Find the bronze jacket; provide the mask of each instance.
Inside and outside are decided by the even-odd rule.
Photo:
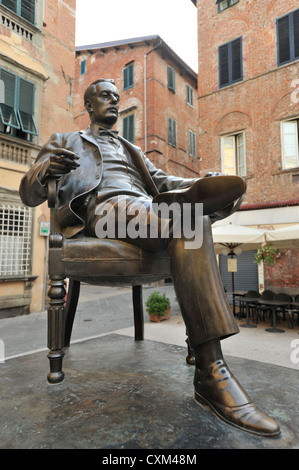
[[[23,178],[20,185],[20,197],[24,204],[31,207],[37,206],[47,200],[47,186],[40,183],[38,175],[44,162],[50,157],[53,149],[62,148],[73,151],[80,157],[78,161],[80,167],[63,176],[58,183],[57,216],[59,223],[65,227],[73,226],[72,233],[76,233],[84,227],[84,222],[80,216],[80,208],[89,194],[99,185],[102,175],[102,160],[100,148],[90,129],[88,129],[76,132],[54,134],[42,148],[37,157],[33,166]],[[119,136],[120,140],[129,152],[140,175],[148,190],[149,195],[153,196],[159,193],[189,186],[196,179],[182,178],[168,175],[163,171],[155,167],[139,148]]]

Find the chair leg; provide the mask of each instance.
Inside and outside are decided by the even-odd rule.
[[[187,337],[186,341],[187,347],[187,351],[188,353],[186,357],[186,361],[188,365],[195,365],[195,356],[194,352],[191,347],[190,344],[188,336],[188,332],[186,330]]]
[[[66,303],[65,308],[65,328],[64,343],[64,347],[69,347],[73,325],[74,320],[78,302],[80,291],[80,281],[70,280],[69,283],[68,294]]]
[[[62,363],[64,355],[63,349],[64,345],[64,336],[65,316],[64,299],[66,294],[64,282],[64,278],[53,276],[51,279],[50,288],[48,294],[49,298],[48,319],[48,347],[50,350],[48,356],[50,363],[50,371],[47,377],[49,383],[54,384],[61,382],[64,378],[64,374],[62,370]]]
[[[138,286],[133,286],[132,291],[133,302],[134,318],[135,337],[135,341],[142,341],[144,338],[144,318],[143,307],[142,290],[142,286],[140,285]]]

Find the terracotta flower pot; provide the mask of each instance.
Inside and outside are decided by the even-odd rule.
[[[168,320],[170,318],[171,308],[170,308],[166,310],[165,315],[161,315],[151,314],[149,316],[151,322],[160,322],[164,320]]]

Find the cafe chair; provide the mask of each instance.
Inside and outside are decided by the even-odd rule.
[[[63,236],[56,215],[55,205],[56,201],[56,180],[50,180],[48,184],[48,205],[50,209],[49,264],[49,272],[50,286],[48,294],[49,299],[48,316],[48,340],[50,371],[47,377],[49,383],[54,384],[61,382],[64,378],[62,367],[64,352],[64,348],[69,347],[74,320],[80,292],[80,283],[105,286],[132,286],[133,311],[135,332],[135,341],[140,341],[144,339],[144,323],[142,293],[142,285],[170,278],[170,260],[165,254],[148,252],[120,240],[99,239],[94,237],[82,237],[67,239]],[[66,277],[69,281],[67,300],[65,291]]]
[[[299,307],[291,305],[289,309],[288,308],[286,312],[289,326],[289,327],[293,329],[294,328],[295,320],[295,315],[297,315],[297,324],[299,324]],[[294,301],[295,303],[299,303],[299,294],[295,296]]]
[[[267,306],[266,301],[269,300],[275,300],[275,293],[271,290],[266,290],[262,292],[260,300],[265,302],[265,304],[258,304],[257,309],[257,316],[259,320],[264,321],[265,321],[267,314],[271,315],[271,307]]]
[[[255,299],[259,299],[261,296],[261,294],[257,291],[253,290],[249,290],[245,295],[244,297],[247,299],[253,299],[252,301],[248,303],[249,315],[251,315],[254,322],[257,323],[257,303]]]
[[[290,302],[290,305],[293,301],[293,300],[292,296],[286,293],[280,293],[276,294],[275,300],[279,301],[280,300],[286,302]],[[279,306],[275,311],[277,322],[282,314],[284,321],[286,318],[286,311],[287,311],[289,307],[287,306]]]

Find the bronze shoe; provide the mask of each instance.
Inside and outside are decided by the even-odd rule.
[[[271,418],[264,413],[255,405],[229,369],[224,360],[217,360],[204,372],[198,369],[195,370],[194,384],[195,388],[195,399],[199,404],[206,405],[208,404],[217,415],[227,423],[245,431],[264,437],[277,437],[280,433],[280,429],[277,423]]]
[[[246,188],[246,184],[244,179],[238,176],[224,175],[219,176],[214,176],[200,179],[194,182],[190,187],[161,193],[154,197],[153,202],[157,204],[165,203],[169,205],[175,202],[180,204],[189,203],[203,203],[203,215],[210,215],[222,210],[229,208],[231,213],[232,208],[241,201],[242,196],[245,194]]]

